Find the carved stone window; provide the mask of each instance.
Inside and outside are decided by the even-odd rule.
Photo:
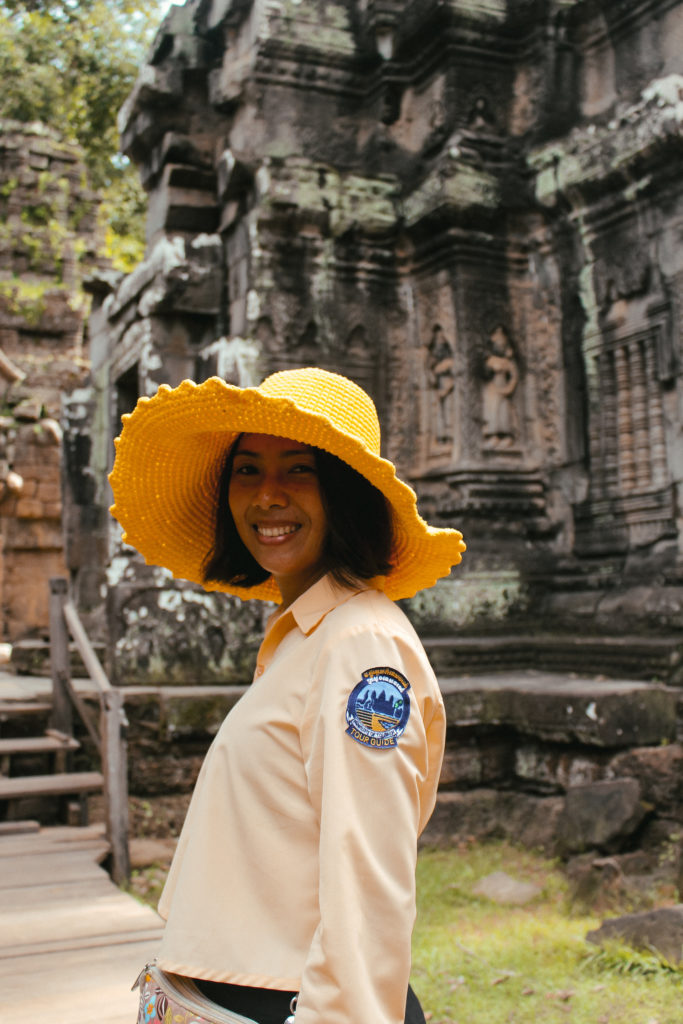
[[[591,471],[593,490],[596,497],[620,496],[663,488],[670,482],[666,454],[661,388],[657,374],[656,336],[651,332],[616,342],[597,356],[597,389],[590,429]]]
[[[624,554],[635,547],[648,545],[676,533],[671,477],[667,457],[663,396],[663,373],[668,319],[655,317],[650,307],[650,323],[624,337],[608,330],[601,338],[589,361],[593,372],[589,373],[590,403],[589,439],[590,457],[590,486],[588,499],[574,508],[575,548],[578,553],[595,554],[611,552]],[[656,312],[667,314],[660,307]]]

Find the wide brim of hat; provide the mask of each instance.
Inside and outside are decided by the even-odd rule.
[[[109,478],[115,499],[110,511],[123,527],[123,541],[137,549],[148,564],[166,567],[175,577],[200,584],[207,590],[228,592],[244,599],[256,598],[281,602],[280,590],[272,578],[250,589],[203,580],[203,566],[213,547],[219,479],[226,453],[239,433],[261,433],[285,437],[327,450],[353,467],[382,492],[392,507],[395,531],[392,572],[373,582],[392,599],[406,598],[434,584],[460,562],[465,547],[460,531],[430,527],[418,514],[415,491],[397,477],[393,464],[368,449],[362,440],[338,429],[327,417],[301,408],[291,399],[263,394],[258,388],[237,388],[214,376],[200,385],[187,380],[175,388],[163,384],[155,396],[140,398],[133,413],[124,416],[121,436],[115,440],[116,458]]]

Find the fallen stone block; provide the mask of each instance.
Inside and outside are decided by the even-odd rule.
[[[523,793],[481,788],[467,792],[439,792],[434,812],[422,837],[422,845],[450,845],[459,842],[507,839],[553,855],[556,851],[557,824],[565,802],[562,797],[538,797]]]
[[[618,754],[611,759],[607,767],[606,778],[615,778],[629,776],[639,780],[643,799],[657,807],[657,813],[661,815],[668,811],[675,814],[683,802],[683,746],[679,742],[662,746],[636,748]]]
[[[562,853],[579,853],[592,848],[612,853],[622,847],[624,839],[633,834],[646,815],[647,808],[641,799],[640,785],[634,778],[623,778],[574,787],[567,791],[562,812],[559,818],[557,840]]]
[[[498,904],[511,905],[524,905],[539,897],[542,891],[539,887],[534,884],[516,879],[503,871],[496,871],[479,880],[473,887],[472,891],[475,895],[484,897]]]
[[[671,964],[677,966],[683,964],[683,903],[675,906],[660,908],[656,910],[638,914],[632,914],[604,921],[600,927],[587,933],[587,940],[597,945],[602,945],[610,941],[619,940],[637,950],[655,951]]]

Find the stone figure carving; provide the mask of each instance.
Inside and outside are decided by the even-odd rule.
[[[486,130],[495,127],[495,119],[489,101],[485,95],[478,95],[474,100],[471,106],[468,117],[467,124],[470,129],[475,129]]]
[[[499,324],[491,334],[484,363],[483,406],[483,436],[487,447],[499,449],[509,448],[514,444],[517,434],[517,420],[513,397],[519,381],[519,370],[513,349],[505,329]]]
[[[437,441],[441,443],[452,442],[454,427],[453,404],[452,396],[454,389],[454,354],[453,347],[438,323],[433,328],[431,337],[427,345],[427,368],[428,384],[434,396],[435,416],[435,432]]]
[[[369,348],[366,331],[364,325],[356,325],[347,336],[345,346],[348,355],[355,358],[365,358],[368,356]]]

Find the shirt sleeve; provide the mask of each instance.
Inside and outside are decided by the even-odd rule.
[[[437,684],[422,648],[410,636],[386,635],[360,627],[335,638],[334,644],[322,650],[302,726],[302,748],[311,801],[320,825],[319,870],[318,888],[320,919],[304,969],[296,1017],[297,1024],[403,1024],[411,961],[411,938],[415,915],[415,873],[418,836],[433,809],[443,750],[445,728],[443,708]],[[350,696],[366,671],[379,668],[390,669],[408,682],[409,715],[395,745],[377,748],[357,741],[347,731],[347,708]]]

